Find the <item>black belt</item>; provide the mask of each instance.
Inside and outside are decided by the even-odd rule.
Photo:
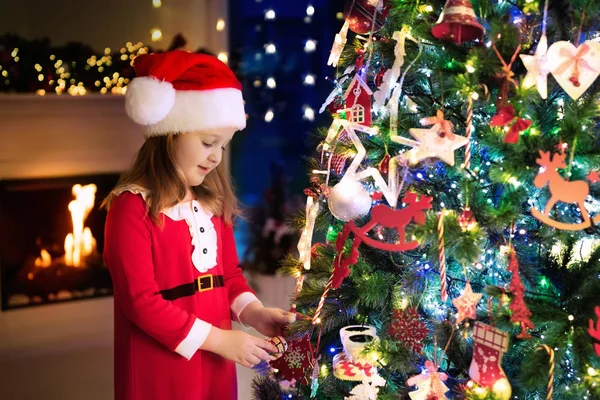
[[[166,289],[159,292],[165,300],[174,300],[182,297],[194,295],[197,292],[202,292],[225,286],[224,277],[221,275],[214,276],[209,274],[208,275],[198,276],[193,282],[180,285],[170,289]]]

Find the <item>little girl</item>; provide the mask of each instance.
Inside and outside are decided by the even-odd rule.
[[[265,308],[248,286],[239,268],[232,227],[232,218],[238,211],[229,176],[221,162],[224,150],[236,131],[244,128],[246,121],[240,83],[226,65],[212,56],[175,51],[161,54],[141,55],[134,60],[136,76],[129,85],[126,100],[126,112],[135,122],[145,127],[146,140],[130,170],[124,173],[116,187],[102,204],[109,209],[106,223],[104,257],[114,282],[115,356],[115,400],[198,400],[233,399],[237,397],[235,362],[250,368],[278,351],[268,340],[231,330],[231,319],[255,328],[261,334],[270,337],[280,334],[281,325],[293,321],[293,315],[280,309]]]

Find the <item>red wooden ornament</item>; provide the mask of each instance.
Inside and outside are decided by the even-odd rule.
[[[393,209],[388,206],[381,204],[374,206],[371,211],[371,220],[362,227],[357,227],[352,220],[347,224],[357,237],[370,246],[381,250],[392,251],[405,251],[415,249],[420,244],[416,241],[406,242],[405,237],[405,229],[413,220],[416,224],[423,225],[427,220],[423,211],[431,208],[432,197],[421,195],[419,199],[417,194],[413,192],[408,192],[402,201],[408,206],[401,209]],[[396,243],[391,243],[379,241],[368,236],[368,232],[376,226],[380,226],[388,228],[394,228],[397,230],[399,239]]]
[[[368,34],[373,27],[373,32],[377,32],[384,24],[389,12],[389,0],[385,0],[381,1],[382,7],[378,9],[375,18],[375,22],[373,25],[373,17],[380,0],[347,0],[344,9],[344,17],[349,23],[349,29],[358,34]]]
[[[371,115],[371,97],[373,93],[358,72],[354,77],[343,96],[345,100],[347,108],[345,109],[347,116],[347,121],[354,122],[370,127],[372,122]]]
[[[350,233],[350,228],[348,223],[346,223],[336,239],[336,248],[337,254],[334,260],[334,272],[332,282],[332,287],[335,289],[339,288],[344,279],[350,274],[350,266],[355,264],[358,260],[359,254],[358,247],[361,243],[360,239],[355,238],[352,247],[350,254],[346,256],[343,252],[345,243]]]
[[[474,11],[470,0],[448,0],[440,17],[432,30],[432,35],[439,39],[448,39],[459,44],[465,41],[471,41],[482,38],[485,32],[484,28],[478,21]]]

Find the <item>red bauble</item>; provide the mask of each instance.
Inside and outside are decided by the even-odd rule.
[[[380,173],[387,175],[389,171],[390,154],[386,154],[381,161],[378,166],[378,171],[379,169]]]
[[[338,98],[331,102],[327,107],[328,111],[333,114],[336,114],[338,111],[343,109],[344,107],[344,105],[342,101]]]
[[[344,14],[345,18],[349,23],[349,29],[358,34],[366,34],[370,32],[372,27],[374,32],[377,32],[384,24],[390,8],[389,4],[389,0],[383,0],[383,6],[381,10],[378,10],[375,20],[375,24],[373,24],[373,15],[380,0],[347,0],[344,9]]]
[[[384,77],[386,70],[383,66],[382,66],[380,70],[377,74],[374,79],[374,82],[377,88],[381,87]]]
[[[469,207],[466,207],[463,211],[458,218],[458,223],[460,227],[461,227],[463,231],[467,231],[471,230],[476,226],[477,222],[474,217],[473,213]]]
[[[388,333],[392,339],[402,342],[409,350],[417,353],[421,353],[423,349],[423,342],[429,332],[427,327],[415,308],[410,307],[404,310],[393,310],[391,325],[388,329]]]

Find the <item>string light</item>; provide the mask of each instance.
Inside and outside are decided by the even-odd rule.
[[[315,111],[310,106],[306,105],[304,107],[303,105],[304,112],[303,119],[310,121],[314,121],[315,117]]]
[[[316,41],[311,39],[309,39],[305,42],[304,51],[307,53],[311,53],[315,51],[316,49]]]
[[[273,120],[274,116],[274,113],[272,109],[269,109],[265,114],[264,118],[265,122],[269,123]]]
[[[221,61],[226,64],[228,63],[228,53],[226,52],[222,52],[218,54],[217,58]]]
[[[152,3],[154,8],[160,8],[162,5],[162,1],[160,0],[153,0]]]
[[[314,86],[316,81],[315,76],[316,75],[311,74],[307,74],[304,78],[304,85],[310,86]]]
[[[315,11],[314,7],[312,5],[308,5],[307,10],[306,8],[306,12],[307,16],[313,16]]]
[[[270,9],[265,12],[265,20],[274,20],[276,17],[275,11],[272,9]]]
[[[276,88],[276,82],[274,78],[273,77],[269,77],[267,80],[266,84],[268,88],[272,89]]]
[[[151,39],[154,43],[155,42],[162,40],[162,31],[159,29],[155,28],[151,30]]]
[[[265,52],[268,54],[273,54],[277,52],[276,47],[273,43],[269,43],[265,45]]]
[[[216,26],[216,30],[219,31],[223,31],[225,27],[225,22],[221,17],[217,22]]]

